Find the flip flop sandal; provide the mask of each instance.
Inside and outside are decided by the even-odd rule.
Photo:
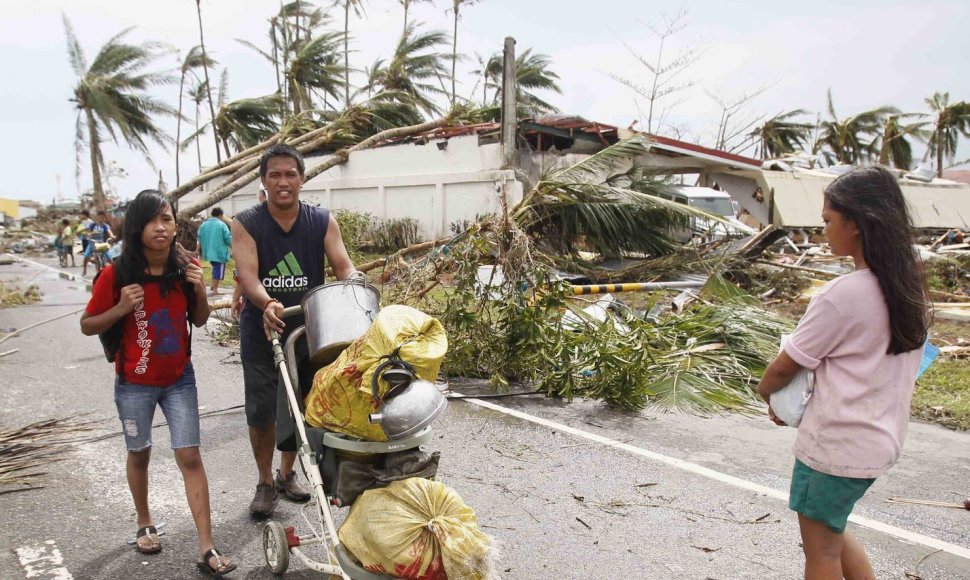
[[[197,566],[200,571],[212,576],[222,576],[231,572],[237,568],[237,564],[230,562],[224,565],[222,556],[214,546],[203,554],[203,560],[197,562]],[[209,563],[209,560],[214,557],[217,562],[217,567],[213,568]]]
[[[137,551],[143,554],[155,554],[161,551],[162,547],[159,539],[157,530],[155,526],[146,526],[137,530],[135,546]],[[148,537],[154,544],[146,547],[137,541],[143,537]]]

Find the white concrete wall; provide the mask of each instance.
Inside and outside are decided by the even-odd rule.
[[[512,171],[500,169],[500,144],[479,145],[477,136],[472,135],[431,142],[423,145],[411,144],[393,145],[352,153],[347,163],[332,168],[306,183],[301,193],[302,200],[330,208],[366,212],[383,219],[416,218],[424,239],[440,238],[450,233],[450,225],[458,220],[473,220],[476,215],[501,212],[502,189],[506,190],[510,206],[523,197],[523,185],[516,180]],[[229,216],[255,204],[259,183],[254,182],[218,204]],[[184,206],[203,198],[204,192],[191,192],[179,202]],[[307,158],[308,169],[323,161],[322,157]],[[218,186],[215,180],[208,184],[208,192]],[[437,143],[447,143],[442,150]]]

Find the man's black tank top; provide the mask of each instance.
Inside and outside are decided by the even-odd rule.
[[[270,214],[267,203],[263,203],[239,213],[236,217],[254,240],[257,250],[259,279],[270,296],[278,300],[286,307],[297,305],[308,291],[325,283],[326,256],[324,246],[324,239],[328,230],[330,215],[329,210],[308,205],[300,201],[300,209],[297,218],[289,232],[284,231]],[[246,357],[252,347],[269,348],[263,331],[262,311],[247,300],[240,319],[241,356]],[[304,316],[284,318],[286,326],[283,339],[294,329],[304,324]]]

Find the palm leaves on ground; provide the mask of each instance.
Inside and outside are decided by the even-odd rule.
[[[754,129],[749,135],[757,140],[758,144],[756,151],[756,155],[760,154],[762,160],[777,158],[794,153],[804,148],[809,141],[814,125],[795,121],[793,119],[808,114],[805,110],[799,109],[784,113],[780,113],[765,121],[761,126]]]
[[[188,52],[180,67],[180,75],[179,98],[177,120],[176,143],[181,143],[181,124],[184,118],[182,114],[182,106],[186,77],[190,74],[194,74],[195,70],[203,66],[208,67],[214,66],[217,62],[210,57],[204,56],[200,46],[194,46]],[[179,155],[175,154],[176,187],[180,182],[180,168]],[[196,76],[197,83],[201,84],[201,80]]]
[[[849,165],[871,160],[878,152],[878,136],[883,127],[883,121],[887,116],[900,113],[896,108],[887,106],[860,113],[856,115],[840,119],[836,113],[832,99],[831,90],[828,90],[828,113],[830,118],[820,123],[821,132],[812,153],[822,152],[830,160]]]
[[[393,92],[403,97],[406,102],[430,115],[436,115],[440,113],[439,107],[432,102],[432,95],[444,94],[442,90],[430,83],[448,72],[436,47],[447,43],[447,35],[439,31],[420,33],[416,31],[420,24],[413,24],[408,26],[399,41],[392,57],[386,65],[379,60],[369,72],[368,84],[364,88],[369,91],[376,89]]]
[[[937,175],[942,176],[944,157],[952,162],[956,154],[957,145],[960,135],[970,138],[970,103],[963,101],[950,104],[948,92],[936,92],[932,97],[925,99],[935,117],[933,131],[929,141],[926,157],[937,159]]]
[[[631,161],[647,152],[647,136],[636,136],[615,144],[569,167],[555,172],[541,180],[510,212],[511,219],[547,251],[574,254],[581,239],[593,249],[607,256],[617,256],[625,252],[647,253],[655,256],[668,253],[678,246],[669,238],[672,229],[687,226],[689,218],[696,217],[718,221],[724,220],[682,204],[658,197],[669,186],[647,174]]]
[[[152,87],[173,83],[175,78],[166,73],[144,71],[161,55],[162,47],[156,43],[128,44],[122,41],[131,30],[127,29],[111,38],[101,49],[89,65],[68,18],[63,18],[71,66],[78,78],[73,90],[73,101],[77,109],[76,132],[77,170],[80,174],[80,156],[85,147],[89,148],[94,191],[94,201],[97,209],[105,209],[105,200],[101,176],[104,168],[104,161],[101,148],[105,133],[117,144],[120,140],[130,147],[142,153],[151,165],[146,139],[165,147],[172,141],[155,123],[154,116],[177,116],[177,111],[168,105],[153,98],[148,92]]]
[[[887,117],[882,133],[879,160],[880,165],[895,167],[908,170],[912,168],[912,147],[908,137],[914,137],[926,142],[930,137],[931,132],[925,129],[929,122],[924,120],[908,124],[899,123],[901,119],[916,117],[925,117],[924,114],[911,114],[891,115]]]

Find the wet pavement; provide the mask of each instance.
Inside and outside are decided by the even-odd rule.
[[[452,400],[428,447],[442,452],[438,479],[455,489],[478,514],[483,529],[497,541],[497,576],[509,579],[557,578],[799,578],[802,563],[796,520],[784,501],[791,471],[794,430],[772,426],[765,418],[728,415],[709,418],[650,412],[622,413],[590,401],[563,402],[533,395],[483,401]],[[34,328],[0,343],[0,351],[20,349],[0,359],[0,423],[5,429],[43,419],[83,413],[103,420],[104,439],[64,449],[63,460],[49,465],[42,489],[0,496],[0,578],[195,578],[195,534],[164,426],[156,429],[149,496],[156,522],[166,522],[162,554],[142,557],[125,543],[136,527],[124,475],[124,443],[118,435],[112,393],[112,367],[105,362],[97,338],[81,336],[75,313]],[[851,525],[867,547],[879,578],[902,578],[919,564],[918,575],[925,579],[970,578],[970,560],[953,552],[970,554],[970,512],[884,502],[894,496],[956,502],[970,494],[970,435],[912,422],[902,461],[874,485],[855,511],[869,527]],[[237,349],[219,346],[205,331],[196,331],[193,348],[202,417],[203,455],[210,483],[216,541],[240,564],[234,578],[272,578],[262,557],[261,524],[250,519],[247,509],[256,481],[242,409],[242,375]],[[0,310],[0,328],[19,328],[82,308],[88,299],[84,285],[34,263],[0,266],[0,281],[20,280],[39,285],[45,298],[38,304]],[[299,506],[281,501],[275,519],[301,527]],[[292,561],[288,578],[326,578]],[[471,395],[485,392],[477,382],[455,382],[454,390]]]

